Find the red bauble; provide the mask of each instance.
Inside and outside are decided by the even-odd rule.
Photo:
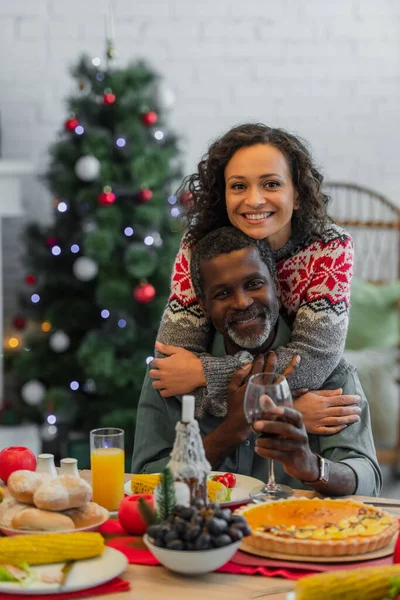
[[[48,236],[50,237],[46,238],[46,242],[47,246],[52,247],[56,245],[57,243],[57,239],[53,236]]]
[[[0,453],[0,479],[6,483],[12,472],[19,470],[26,470],[35,471],[36,467],[36,456],[29,448],[17,446],[15,447],[10,447],[3,449]]]
[[[99,204],[104,205],[109,205],[114,203],[116,199],[116,195],[113,192],[109,191],[110,192],[103,191],[100,195],[99,193],[98,200]]]
[[[105,105],[110,105],[114,104],[116,100],[116,95],[110,92],[109,93],[105,93],[103,96],[103,101]]]
[[[157,113],[153,111],[148,111],[150,112],[143,113],[142,116],[142,121],[145,125],[149,126],[153,125],[158,122],[158,117]]]
[[[24,329],[26,325],[26,321],[25,318],[21,317],[15,317],[12,322],[13,327],[17,329],[22,330]]]
[[[154,298],[156,294],[156,290],[155,290],[154,286],[148,283],[144,283],[139,285],[133,290],[133,295],[136,301],[140,303],[147,303],[151,302]]]
[[[142,519],[138,506],[138,502],[139,498],[143,498],[154,512],[155,507],[154,496],[150,494],[135,494],[126,497],[121,501],[118,512],[118,518],[124,530],[130,535],[141,536],[147,531],[147,525]]]
[[[139,198],[140,202],[148,202],[152,199],[153,195],[153,191],[150,189],[144,189],[139,192]]]
[[[26,284],[30,285],[34,285],[36,283],[37,279],[35,275],[33,274],[27,274],[24,279]]]
[[[183,193],[182,194],[180,197],[180,201],[183,205],[184,204],[191,201],[193,198],[193,196],[191,192],[187,191]]]
[[[77,126],[79,125],[79,120],[73,117],[68,119],[67,119],[64,125],[66,130],[69,131],[74,131]]]

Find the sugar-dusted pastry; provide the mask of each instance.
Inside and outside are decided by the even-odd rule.
[[[83,506],[91,499],[92,493],[92,488],[85,480],[80,477],[69,475],[62,475],[41,485],[36,491],[33,499],[35,506],[44,510],[55,511],[62,511],[73,508],[78,508]]]
[[[14,498],[20,502],[33,505],[33,496],[36,490],[45,482],[50,481],[50,477],[46,474],[28,470],[20,470],[12,472],[8,479],[7,486],[10,493]]]
[[[375,507],[351,500],[341,499],[336,500],[327,498],[323,499],[295,498],[248,506],[238,509],[237,513],[245,516],[253,533],[245,541],[246,549],[251,549],[303,556],[337,556],[361,554],[380,549],[386,546],[398,531],[399,527],[397,520],[388,513]]]
[[[76,529],[95,526],[103,522],[108,518],[109,514],[107,510],[94,502],[89,502],[80,508],[75,508],[64,512],[74,523]]]

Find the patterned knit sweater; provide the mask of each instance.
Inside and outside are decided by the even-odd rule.
[[[279,373],[285,368],[295,354],[300,354],[302,360],[295,374],[289,382],[292,389],[303,388],[317,390],[337,366],[342,356],[348,325],[351,281],[353,270],[353,245],[351,237],[339,226],[331,224],[319,238],[313,238],[301,243],[294,235],[285,246],[274,253],[277,268],[276,277],[277,294],[280,299],[282,316],[292,324],[292,335],[290,343],[276,350]],[[213,327],[205,317],[196,298],[191,280],[190,269],[191,250],[184,235],[173,267],[170,297],[162,318],[157,338],[160,342],[182,347],[200,355],[208,387],[196,389],[196,416],[200,417],[207,412],[219,416],[225,416],[227,408],[226,399],[227,385],[234,371],[244,364],[254,360],[248,352],[242,352],[233,356],[213,357],[208,353],[213,335]]]

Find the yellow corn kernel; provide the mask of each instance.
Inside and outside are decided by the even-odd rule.
[[[66,534],[54,533],[50,533],[31,535],[23,535],[0,538],[0,564],[7,564],[18,565],[23,562],[34,565],[63,562],[73,560],[85,559],[99,556],[104,551],[104,540],[100,533],[79,532]]]
[[[4,491],[2,487],[0,487],[0,504],[3,501],[4,497]]]
[[[310,576],[302,579],[296,582],[295,589],[296,600],[314,600],[319,597],[323,596],[324,600],[380,600],[387,597],[391,586],[390,581],[391,577],[400,577],[400,565],[393,565],[384,567],[367,567],[360,569],[341,571],[333,571]]]
[[[146,494],[153,494],[156,486],[160,484],[160,475],[154,474],[136,474],[132,476],[131,483],[131,490],[133,494],[137,494],[141,493]]]

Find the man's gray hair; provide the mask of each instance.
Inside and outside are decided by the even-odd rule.
[[[202,260],[207,261],[217,257],[221,255],[244,249],[245,248],[254,247],[258,249],[261,259],[267,267],[273,279],[276,268],[271,249],[266,241],[254,239],[248,236],[241,231],[233,227],[222,227],[210,232],[195,245],[192,251],[191,260],[191,276],[193,285],[197,298],[201,300],[204,296],[203,289],[203,279],[200,265]]]

